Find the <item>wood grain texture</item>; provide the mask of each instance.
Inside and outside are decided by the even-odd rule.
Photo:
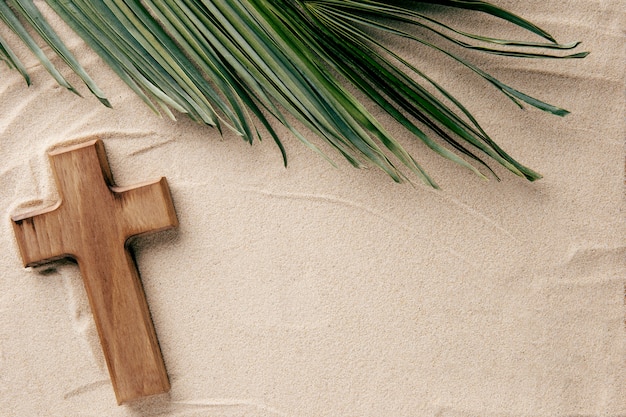
[[[74,258],[78,263],[87,293],[118,403],[122,403],[144,396],[167,392],[170,386],[143,289],[136,266],[126,244],[130,237],[175,227],[178,223],[166,179],[131,187],[120,188],[114,186],[102,141],[96,139],[82,144],[58,149],[48,154],[61,199],[53,206],[13,217],[13,225],[18,244],[25,266],[34,266],[64,257]]]

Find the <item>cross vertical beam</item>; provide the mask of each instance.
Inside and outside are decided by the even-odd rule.
[[[118,404],[144,396],[167,392],[170,386],[143,289],[136,266],[126,244],[130,237],[175,227],[178,223],[166,179],[131,187],[115,188],[102,141],[96,139],[85,143],[55,150],[49,156],[60,199],[51,207],[12,217],[13,227],[25,266],[34,266],[65,257],[74,258],[79,265]]]

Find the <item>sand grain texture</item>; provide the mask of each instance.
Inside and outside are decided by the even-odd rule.
[[[377,170],[354,170],[341,160],[337,170],[281,130],[291,162],[286,170],[270,138],[250,148],[238,138],[198,126],[182,117],[176,122],[157,118],[65,28],[62,34],[116,108],[106,109],[82,87],[83,100],[57,87],[26,50],[18,50],[31,72],[34,85],[27,89],[19,75],[2,67],[0,86],[0,197],[2,202],[0,284],[0,414],[11,416],[151,416],[411,417],[626,416],[626,344],[624,293],[626,270],[624,175],[624,115],[625,9],[622,1],[510,2],[497,2],[545,27],[562,41],[581,40],[592,54],[583,61],[549,62],[480,57],[484,67],[519,89],[571,110],[572,114],[562,119],[534,110],[522,111],[477,79],[460,70],[450,74],[433,56],[419,57],[469,103],[481,122],[504,149],[546,177],[533,185],[496,168],[504,181],[484,181],[427,151],[401,130],[394,132],[442,187],[442,191],[396,184]],[[123,186],[167,176],[180,223],[180,229],[136,240],[133,247],[172,387],[170,394],[117,407],[77,266],[67,262],[29,271],[22,268],[9,217],[27,205],[53,201],[58,197],[45,152],[62,142],[79,141],[96,135],[104,140],[116,184]]]

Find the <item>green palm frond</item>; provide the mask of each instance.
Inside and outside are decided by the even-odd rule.
[[[353,165],[374,164],[397,181],[407,178],[406,169],[434,188],[436,184],[402,146],[351,92],[355,89],[367,97],[369,106],[381,109],[438,154],[483,176],[479,168],[493,172],[487,163],[490,158],[531,182],[541,176],[513,159],[493,141],[464,105],[441,85],[392,49],[390,38],[401,37],[420,44],[465,67],[521,106],[527,104],[562,117],[567,111],[531,97],[501,82],[453,50],[459,48],[510,57],[535,58],[583,58],[587,53],[570,53],[579,43],[560,44],[543,29],[499,7],[483,1],[332,0],[47,0],[48,5],[83,39],[148,106],[173,118],[172,109],[213,127],[231,129],[251,144],[260,135],[254,124],[260,122],[278,145],[286,162],[285,151],[272,125],[275,121],[288,127],[298,139],[315,151],[323,153],[289,122],[293,118],[323,139]],[[104,105],[110,103],[57,36],[31,0],[0,0],[0,18],[34,53],[59,84],[76,92],[49,60],[30,34],[34,31],[73,69]],[[426,5],[485,13],[532,33],[539,41],[504,40],[463,31],[435,19]],[[0,38],[0,58],[28,79],[27,72],[4,39]]]

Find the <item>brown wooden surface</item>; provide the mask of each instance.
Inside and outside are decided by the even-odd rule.
[[[178,224],[166,179],[162,177],[158,182],[123,188],[114,187],[103,144],[99,139],[81,144],[55,150],[49,156],[61,200],[52,207],[13,217],[13,226],[25,266],[33,266],[64,257],[74,258],[78,263],[84,282],[118,403],[129,401],[140,397],[169,391],[169,382],[137,269],[127,247],[129,237],[174,227]]]

